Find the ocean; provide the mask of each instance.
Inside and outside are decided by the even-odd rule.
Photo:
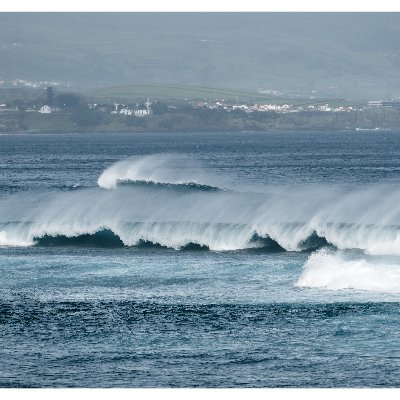
[[[341,132],[199,133],[127,134],[2,134],[0,141],[0,387],[399,387],[400,379],[400,132],[380,131]]]

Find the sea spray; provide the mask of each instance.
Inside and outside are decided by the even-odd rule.
[[[82,188],[72,191],[53,193],[37,192],[10,195],[0,199],[0,246],[23,246],[35,244],[39,238],[62,236],[69,238],[85,235],[93,235],[104,230],[110,231],[126,246],[135,246],[144,241],[175,249],[183,248],[190,243],[218,251],[237,250],[264,246],[266,242],[287,251],[311,250],[328,245],[341,249],[359,249],[368,254],[400,255],[400,190],[392,186],[376,185],[365,188],[344,186],[308,185],[286,186],[264,185],[262,191],[230,190],[207,186],[212,179],[191,158],[166,155],[155,155],[120,161],[108,168],[100,175],[98,188]],[[131,185],[118,185],[131,179]],[[198,184],[189,184],[194,179],[198,180]],[[196,174],[191,175],[187,172],[197,170]],[[145,180],[153,184],[142,184]],[[202,175],[206,181],[199,180]]]
[[[183,184],[188,183],[197,184],[201,182],[206,185],[206,176],[200,163],[194,159],[183,155],[171,154],[158,154],[153,155],[134,157],[114,163],[109,167],[103,171],[98,180],[98,186],[107,189],[115,189],[119,183],[136,182],[145,182],[174,184]]]

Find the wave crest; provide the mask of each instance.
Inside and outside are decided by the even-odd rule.
[[[222,191],[226,191],[228,190],[208,185],[200,184],[194,182],[182,183],[161,183],[150,181],[141,181],[119,180],[117,186],[121,187],[126,186],[134,186],[152,189],[160,189],[186,191],[184,190],[201,191],[209,192]]]
[[[236,250],[266,247],[266,240],[287,251],[312,250],[331,245],[339,249],[359,249],[369,254],[379,254],[400,255],[400,190],[392,186],[373,186],[366,188],[355,188],[328,186],[262,186],[263,191],[253,192],[235,186],[235,190],[219,189],[197,164],[186,157],[169,155],[153,155],[118,162],[105,170],[99,178],[99,188],[82,188],[70,191],[11,194],[0,199],[0,245],[24,246],[35,244],[35,238],[63,236],[69,238],[85,235],[93,235],[104,230],[109,230],[121,240],[125,246],[135,246],[141,241],[176,249],[180,249],[191,243],[214,250]],[[105,188],[117,188],[117,190],[102,190]]]
[[[200,164],[194,160],[182,155],[163,154],[151,155],[138,157],[120,161],[115,163],[102,172],[98,180],[98,186],[105,189],[114,189],[120,184],[134,183],[163,184],[170,184],[196,186],[212,186],[201,182],[206,178]]]

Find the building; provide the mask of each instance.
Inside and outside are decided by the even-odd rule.
[[[120,110],[119,113],[120,114],[128,116],[133,115],[133,114],[132,110],[131,110],[127,108],[124,108]]]
[[[134,111],[134,115],[137,116],[141,117],[142,116],[147,116],[152,114],[152,110],[149,108],[147,109],[139,109]]]
[[[382,100],[377,100],[373,101],[368,101],[368,107],[381,107],[383,103]]]
[[[59,109],[53,108],[47,105],[45,105],[39,109],[38,112],[42,114],[48,114],[59,111]]]

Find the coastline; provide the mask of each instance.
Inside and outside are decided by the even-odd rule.
[[[207,132],[249,132],[294,131],[302,132],[319,131],[354,131],[358,132],[369,131],[380,131],[397,130],[400,126],[400,109],[393,108],[391,109],[371,109],[360,111],[341,113],[313,113],[309,112],[280,114],[273,112],[247,114],[243,113],[211,112],[188,113],[181,112],[177,113],[173,112],[163,114],[140,117],[113,115],[97,112],[96,118],[78,123],[73,120],[73,114],[65,113],[58,113],[43,115],[35,113],[13,112],[0,112],[0,133],[17,134],[60,133],[150,133]]]

